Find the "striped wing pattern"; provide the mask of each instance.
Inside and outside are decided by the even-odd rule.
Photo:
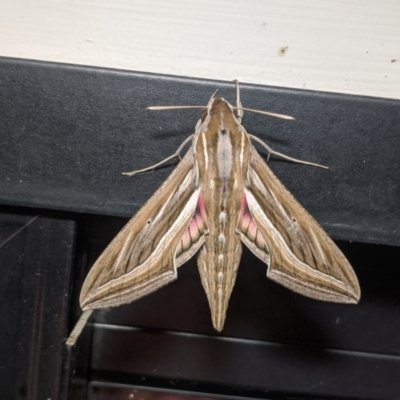
[[[82,310],[99,308],[112,307],[132,302],[150,293],[178,278],[176,269],[186,258],[183,249],[178,257],[178,263],[174,262],[177,247],[183,248],[183,237],[187,231],[193,232],[192,225],[193,215],[199,220],[197,213],[200,190],[197,183],[197,174],[193,150],[190,149],[174,171],[137,214],[132,218],[101,255],[90,271],[84,283],[80,297]],[[201,244],[202,231],[198,230],[197,243]]]
[[[357,303],[360,297],[360,290],[357,278],[351,266],[336,245],[329,237],[320,226],[297,201],[275,176],[253,146],[248,184],[244,192],[244,199],[238,229],[244,242],[254,254],[269,265],[267,276],[276,282],[303,295],[320,300],[348,303]]]

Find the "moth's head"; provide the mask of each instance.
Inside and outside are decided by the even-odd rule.
[[[200,119],[197,123],[196,127],[196,131],[198,130],[202,131],[206,130],[212,119],[216,119],[220,120],[222,118],[227,121],[231,119],[236,123],[240,124],[240,118],[236,109],[227,101],[221,97],[215,97],[216,91],[209,101],[207,107],[203,112]]]

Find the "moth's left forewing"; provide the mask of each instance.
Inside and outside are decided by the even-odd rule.
[[[275,176],[253,146],[248,175],[248,183],[245,189],[239,227],[243,242],[261,259],[269,264],[267,276],[278,283],[306,296],[321,300],[348,303],[357,303],[360,297],[360,289],[357,278],[350,264],[335,244],[320,226],[298,202]]]
[[[194,157],[193,148],[191,148],[170,176],[135,216],[126,225],[105,250],[93,266],[84,283],[80,297],[81,309],[93,309],[117,306],[131,302],[152,292],[176,279],[177,275],[176,268],[194,252],[202,243],[205,223],[196,225],[196,231],[191,221],[195,218],[198,222],[199,216],[197,211],[200,192],[197,180],[197,171]],[[196,241],[187,241],[191,233]]]

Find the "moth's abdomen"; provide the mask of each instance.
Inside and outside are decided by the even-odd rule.
[[[198,253],[197,261],[202,283],[207,296],[211,312],[213,325],[218,332],[223,329],[230,297],[234,286],[242,252],[242,248],[239,235],[234,233],[228,237],[220,232],[218,235],[210,235],[206,237],[205,243]]]

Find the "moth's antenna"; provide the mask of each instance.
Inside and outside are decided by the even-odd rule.
[[[207,106],[149,106],[151,107],[146,107],[146,110],[154,110],[158,111],[169,110],[190,109],[201,109],[203,110],[207,108]]]
[[[214,99],[216,95],[219,91],[219,89],[218,89],[213,92],[213,93],[207,105],[208,106],[151,106],[146,108],[146,110],[158,111],[169,110],[189,109],[202,109],[202,110],[210,108],[212,100]]]
[[[234,109],[238,110],[251,112],[263,115],[270,116],[287,120],[295,120],[295,118],[294,117],[282,114],[269,112],[265,111],[258,110],[241,107],[234,107]]]

